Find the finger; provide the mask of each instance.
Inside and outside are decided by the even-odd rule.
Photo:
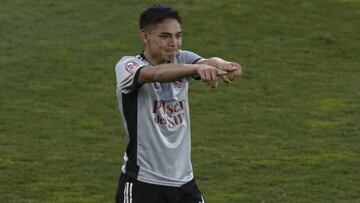
[[[233,72],[229,75],[230,81],[234,81],[239,75],[239,73],[237,70]]]
[[[224,76],[221,76],[223,81],[228,84],[231,84],[231,80],[229,79],[227,75],[222,75]]]
[[[204,72],[199,72],[198,74],[200,78],[204,83],[206,81],[204,80],[205,78],[206,77]]]
[[[205,77],[203,81],[204,81],[208,86],[213,87],[213,81],[215,81],[211,78],[213,77],[211,71],[205,71]]]
[[[233,71],[235,71],[241,66],[237,63],[232,62],[231,61],[230,66]]]
[[[217,74],[217,70],[211,70],[210,74],[211,72],[211,79],[212,81],[216,81],[218,76]]]
[[[233,77],[235,79],[237,79],[241,74],[241,69],[238,69],[235,73]]]
[[[206,71],[204,71],[202,77],[201,78],[203,82],[207,83],[208,81],[208,75]]]
[[[223,68],[221,69],[227,71],[228,73],[231,72],[236,71],[237,67],[236,69],[236,63],[231,62],[227,62],[229,63],[224,64]]]
[[[214,80],[216,81],[213,81],[213,85],[212,88],[217,88],[218,84],[218,80]]]
[[[236,70],[235,71],[231,73],[230,80],[232,81],[238,78],[240,75],[242,71],[241,72],[241,68],[239,64],[235,64],[234,67],[236,67]]]
[[[210,83],[209,84],[211,88],[216,88],[218,85],[218,80],[212,80],[208,82]]]
[[[217,71],[216,69],[212,70],[211,71],[211,82],[212,86],[210,87],[215,88],[216,88],[218,84]]]
[[[217,69],[217,76],[220,76],[227,75],[227,72],[219,69]]]

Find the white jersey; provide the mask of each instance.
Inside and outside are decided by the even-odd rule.
[[[136,81],[141,68],[151,68],[151,64],[145,59],[144,55],[123,57],[116,65],[116,76],[117,84],[116,88],[120,112],[122,117],[126,136],[128,143],[124,158],[124,163],[122,171],[136,178],[140,181],[153,184],[178,187],[188,182],[193,179],[193,172],[191,162],[191,149],[190,126],[188,95],[188,82],[191,78],[184,78],[178,81],[166,83],[160,83],[156,82],[137,85]],[[192,64],[202,58],[200,56],[192,52],[180,50],[171,62],[174,64]]]

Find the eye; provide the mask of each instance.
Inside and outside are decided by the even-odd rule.
[[[159,37],[163,39],[166,39],[170,36],[166,35],[160,35]]]

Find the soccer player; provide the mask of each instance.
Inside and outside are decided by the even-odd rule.
[[[116,203],[204,203],[204,198],[197,186],[194,179],[191,161],[191,147],[188,93],[189,81],[193,79],[201,80],[212,88],[218,87],[218,78],[229,84],[241,75],[241,68],[239,64],[215,57],[206,59],[190,51],[181,50],[182,39],[181,18],[178,12],[171,7],[160,5],[154,5],[142,12],[139,19],[140,37],[144,45],[144,51],[137,56],[125,56],[117,63],[115,68],[117,84],[116,88],[120,112],[123,122],[127,141],[127,145],[116,197]]]

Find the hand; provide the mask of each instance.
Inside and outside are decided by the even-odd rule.
[[[202,81],[206,83],[213,88],[216,88],[218,85],[218,77],[222,77],[226,76],[227,72],[214,67],[208,65],[202,64],[203,65],[198,65],[196,69],[197,73],[200,77]]]
[[[227,72],[227,74],[222,76],[222,78],[224,82],[229,84],[233,81],[237,79],[242,73],[242,70],[240,64],[234,62],[222,61],[218,61],[217,64],[217,66],[219,69]]]
[[[226,83],[230,84],[231,82],[235,80],[240,76],[242,72],[241,67],[238,63],[226,61],[220,58],[216,57],[212,57],[212,58],[202,60],[200,63],[206,64],[227,72],[227,74],[222,76],[222,80]]]

